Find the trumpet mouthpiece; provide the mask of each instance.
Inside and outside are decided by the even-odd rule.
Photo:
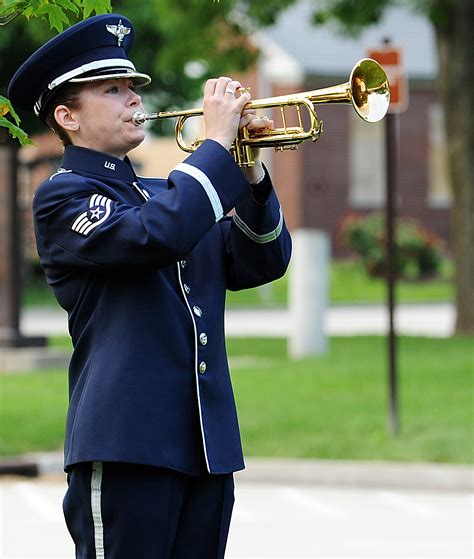
[[[137,126],[139,126],[145,122],[146,122],[147,119],[145,114],[140,111],[136,111],[132,116],[132,122]]]

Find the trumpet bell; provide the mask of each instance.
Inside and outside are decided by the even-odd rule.
[[[364,120],[371,123],[377,122],[384,117],[388,109],[390,101],[390,96],[388,80],[385,72],[379,64],[370,59],[361,59],[354,67],[349,78],[352,94],[352,103],[357,114]]]

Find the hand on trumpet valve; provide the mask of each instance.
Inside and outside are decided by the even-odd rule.
[[[244,108],[250,99],[250,93],[237,81],[227,77],[221,77],[217,79],[211,79],[207,81],[204,90],[203,112],[204,116],[206,131],[206,137],[220,143],[224,148],[229,149],[236,136],[240,125],[241,117]]]

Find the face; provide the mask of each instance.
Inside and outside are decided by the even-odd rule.
[[[86,85],[81,93],[79,101],[79,108],[70,111],[73,124],[68,131],[74,145],[85,147],[107,153],[116,157],[122,158],[132,149],[138,146],[143,140],[145,136],[143,126],[135,126],[131,119],[134,112],[138,110],[143,110],[140,96],[136,93],[132,79],[121,78],[93,82]]]

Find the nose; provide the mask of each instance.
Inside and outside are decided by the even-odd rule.
[[[141,103],[141,96],[134,91],[133,90],[129,90],[131,93],[130,102],[130,106],[139,106]]]

